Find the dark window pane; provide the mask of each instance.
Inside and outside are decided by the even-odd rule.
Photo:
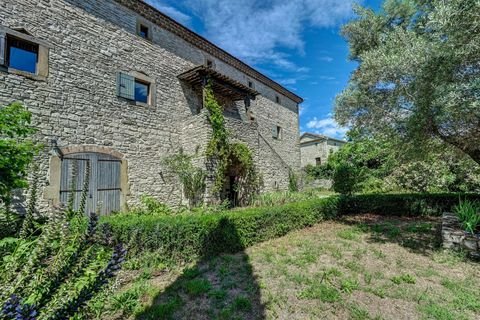
[[[140,33],[139,35],[143,38],[148,39],[148,34],[149,30],[148,27],[141,25],[140,28]]]
[[[135,83],[135,101],[141,102],[144,103],[148,103],[149,91],[149,84],[144,83],[136,80]]]
[[[36,66],[38,58],[38,45],[31,44],[27,42],[19,40],[15,38],[9,38],[7,42],[8,45],[9,67],[19,70],[28,72],[32,73],[36,73]]]

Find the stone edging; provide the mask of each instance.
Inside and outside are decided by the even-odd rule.
[[[463,230],[457,217],[454,213],[444,212],[442,218],[442,237],[443,247],[447,249],[462,250],[467,252],[470,256],[475,258],[480,259],[480,235],[475,235],[468,233]]]

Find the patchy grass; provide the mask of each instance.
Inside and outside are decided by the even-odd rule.
[[[328,319],[480,319],[480,264],[465,260],[464,254],[445,252],[439,249],[438,228],[439,220],[424,218],[401,218],[363,215],[347,217],[340,221],[324,222],[307,229],[291,233],[283,237],[256,245],[241,253],[210,258],[193,265],[181,267],[165,264],[155,258],[153,263],[142,262],[138,270],[123,271],[117,292],[107,297],[103,306],[93,306],[87,319]]]

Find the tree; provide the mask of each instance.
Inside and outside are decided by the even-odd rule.
[[[365,193],[376,192],[402,191],[415,192],[478,192],[480,188],[480,166],[476,165],[474,161],[462,152],[437,140],[431,140],[425,147],[426,152],[415,153],[415,143],[407,143],[386,137],[370,137],[356,136],[354,132],[349,132],[351,141],[334,154],[330,156],[326,165],[332,168],[346,167],[355,173],[349,183],[354,183],[352,190]],[[338,174],[333,176],[334,180],[344,178]]]
[[[31,163],[38,148],[29,137],[36,131],[31,125],[31,113],[27,110],[19,103],[13,103],[0,109],[0,200],[7,205],[10,203],[12,190],[19,188],[25,188],[27,185],[26,177],[28,168]]]
[[[381,133],[400,137],[405,140],[416,141],[422,146],[427,140],[438,139],[459,149],[468,155],[480,165],[480,0],[386,0],[381,11],[377,13],[369,9],[357,7],[358,18],[344,26],[342,32],[350,45],[350,58],[359,63],[351,78],[347,87],[336,99],[335,118],[342,125],[350,125],[355,129],[362,128],[364,134],[369,135]]]

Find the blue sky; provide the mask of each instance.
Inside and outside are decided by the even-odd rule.
[[[171,17],[195,31],[268,76],[304,98],[305,102],[301,105],[300,128],[301,132],[315,132],[343,139],[346,129],[339,127],[332,118],[333,103],[336,95],[344,88],[356,63],[347,61],[348,51],[347,43],[339,34],[341,25],[353,17],[352,7],[355,2],[378,10],[381,0],[228,0],[148,0],[146,1]]]

